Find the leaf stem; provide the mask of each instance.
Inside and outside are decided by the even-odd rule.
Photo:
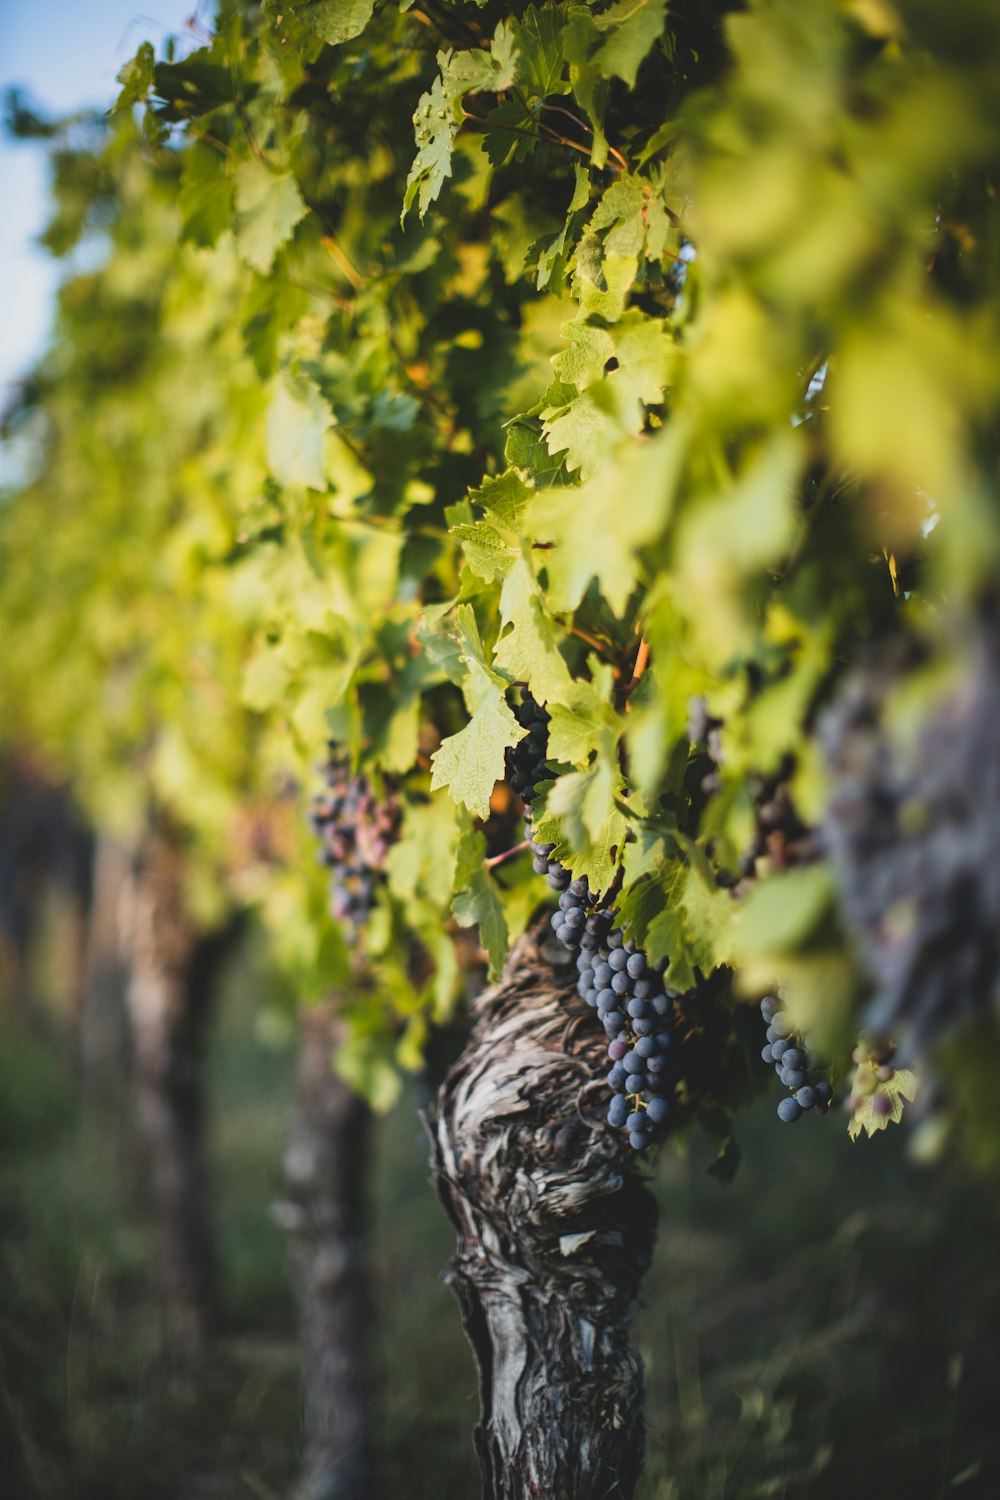
[[[523,135],[538,142],[544,139],[539,130],[531,130],[508,122],[492,121],[472,113],[463,104],[462,109],[463,117],[479,125],[485,130],[504,130]],[[542,127],[549,139],[579,152],[589,158],[591,154],[590,148],[561,135],[547,126]]]
[[[650,653],[650,647],[648,639],[643,635],[640,640],[631,678],[621,691],[630,694],[635,690],[648,665]]]
[[[332,234],[328,231],[321,236],[321,242],[347,279],[357,292],[364,287],[364,278],[337,242]]]
[[[602,642],[596,637],[574,623],[569,627],[570,633],[575,635],[594,647],[606,660],[609,648],[608,642]]]
[[[543,102],[541,107],[552,112],[557,112],[563,115],[592,137],[594,132],[591,126],[571,111],[560,105]],[[627,160],[621,152],[611,144],[607,143],[609,155],[613,157],[621,170],[627,172],[629,171],[629,165]]]

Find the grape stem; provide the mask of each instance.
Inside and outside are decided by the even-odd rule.
[[[525,840],[517,845],[485,860],[483,865],[487,869],[491,869],[525,851],[529,846],[529,841]]]

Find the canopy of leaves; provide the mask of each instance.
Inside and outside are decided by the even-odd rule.
[[[416,1017],[445,1014],[458,990],[468,925],[478,922],[494,968],[539,895],[525,860],[493,860],[520,839],[502,780],[505,749],[519,737],[511,696],[527,687],[552,716],[545,833],[597,889],[614,889],[634,932],[684,980],[728,964],[746,995],[780,984],[793,1009],[822,1003],[831,1029],[848,1024],[862,993],[824,865],[795,863],[779,838],[753,850],[755,807],[778,776],[804,824],[820,820],[826,795],[815,721],[846,667],[877,640],[907,631],[945,661],[955,616],[975,610],[995,584],[999,538],[996,496],[1000,20],[969,0],[840,0],[457,7],[399,8],[347,0],[256,6],[222,0],[209,42],[181,62],[144,48],[123,73],[121,107],[104,145],[64,167],[59,190],[105,247],[98,270],[66,281],[57,344],[25,398],[22,418],[44,418],[37,475],[3,506],[0,620],[15,646],[0,666],[10,733],[39,742],[76,777],[101,817],[138,818],[149,795],[166,803],[233,896],[314,884],[288,848],[259,879],[235,853],[248,805],[273,806],[278,785],[305,786],[330,734],[373,779],[396,777],[407,812],[369,956],[386,983],[355,1020],[357,1037],[392,1039]],[[687,732],[692,697],[725,723],[717,768]]]

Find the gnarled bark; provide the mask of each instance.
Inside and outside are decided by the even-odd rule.
[[[295,1500],[370,1500],[373,1490],[370,1438],[370,1387],[371,1301],[368,1272],[368,1201],[370,1109],[332,1070],[331,1059],[339,1027],[332,1005],[304,1009],[300,1021],[299,1070],[294,1124],[284,1164],[289,1201],[279,1206],[279,1217],[290,1233],[294,1286],[300,1314],[304,1396],[304,1453],[302,1469],[294,1491]]]
[[[526,935],[512,952],[502,979],[476,1002],[474,1028],[463,1054],[446,1078],[430,1120],[432,1160],[439,1195],[458,1233],[457,1246],[446,1277],[456,1294],[480,1373],[481,1417],[475,1435],[486,1500],[628,1500],[642,1467],[642,1364],[629,1336],[631,1306],[652,1253],[657,1209],[651,1195],[628,1167],[632,1153],[624,1134],[605,1124],[606,1041],[576,995],[572,967],[551,958],[538,933]]]

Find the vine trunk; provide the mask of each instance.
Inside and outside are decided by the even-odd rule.
[[[639,1476],[643,1447],[643,1371],[630,1337],[631,1309],[656,1238],[656,1202],[630,1166],[630,1147],[604,1121],[606,1042],[592,1015],[576,996],[572,966],[553,956],[541,930],[527,934],[512,951],[500,982],[479,996],[469,1042],[439,1091],[429,1122],[436,1188],[458,1236],[448,1273],[479,1370],[481,1411],[474,1438],[482,1472],[484,1500],[629,1500]]]

